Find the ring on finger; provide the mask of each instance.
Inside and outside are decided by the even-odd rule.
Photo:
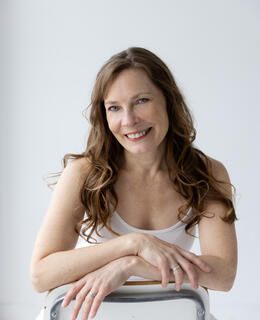
[[[89,296],[93,299],[95,298],[96,294],[94,294],[90,291],[88,295]]]
[[[173,272],[178,271],[176,270],[180,269],[180,266],[179,265],[175,265],[177,266],[173,267]]]

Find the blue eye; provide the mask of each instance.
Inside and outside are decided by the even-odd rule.
[[[118,111],[118,106],[111,106],[106,110],[111,111]],[[143,101],[141,104],[145,103],[146,102],[150,100],[146,98],[142,98],[137,100],[139,104],[140,101]],[[145,100],[144,102],[143,100]],[[115,108],[117,109],[114,109]]]
[[[145,102],[149,100],[150,99],[144,98],[142,98],[137,101],[146,100]]]
[[[115,110],[111,110],[111,108],[119,108],[116,106],[112,106],[107,109],[110,111],[117,111]]]

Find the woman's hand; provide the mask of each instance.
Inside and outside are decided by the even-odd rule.
[[[202,271],[206,272],[210,272],[211,268],[203,261],[199,257],[193,253],[183,249],[177,245],[171,244],[156,237],[150,234],[146,234],[142,233],[139,238],[138,244],[137,255],[156,267],[160,270],[162,277],[162,287],[166,287],[170,279],[170,273],[172,269],[174,273],[175,283],[176,290],[179,291],[183,282],[184,278],[184,272],[186,272],[188,278],[193,288],[196,289],[198,288],[198,275],[194,265],[198,266]],[[174,268],[179,265],[179,268],[174,271]]]
[[[76,299],[71,320],[75,320],[84,301],[84,308],[82,314],[82,320],[88,319],[89,313],[92,319],[96,314],[99,307],[106,296],[120,287],[126,282],[130,275],[129,273],[129,269],[132,263],[132,258],[127,256],[119,259],[115,260],[100,268],[88,274],[79,280],[75,282],[67,293],[63,300],[62,307],[67,307],[76,294]],[[93,299],[89,294],[91,291],[95,296]]]

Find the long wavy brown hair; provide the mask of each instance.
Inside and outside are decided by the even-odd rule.
[[[86,217],[75,226],[76,232],[88,242],[94,231],[100,236],[97,229],[99,225],[104,226],[114,234],[120,236],[117,232],[110,227],[109,223],[112,213],[109,204],[113,205],[113,211],[117,207],[118,199],[114,187],[120,168],[120,156],[124,150],[108,128],[104,104],[104,99],[111,84],[121,71],[130,68],[136,68],[144,70],[150,79],[162,92],[166,98],[169,123],[169,128],[165,138],[166,142],[165,158],[168,168],[169,177],[175,190],[181,194],[188,201],[178,209],[178,219],[182,221],[182,217],[186,214],[188,207],[192,207],[192,214],[186,222],[185,230],[187,234],[194,236],[188,231],[198,223],[202,216],[206,216],[205,206],[206,200],[221,201],[227,209],[222,221],[231,224],[237,219],[232,199],[219,188],[217,184],[226,182],[218,180],[212,175],[212,165],[210,159],[201,151],[193,146],[196,134],[191,113],[188,108],[171,72],[164,62],[152,52],[144,48],[138,47],[131,47],[112,56],[101,68],[97,75],[91,97],[91,101],[86,110],[90,107],[90,122],[91,126],[86,149],[82,154],[67,153],[63,158],[63,171],[70,159],[86,158],[89,163],[81,193],[81,201],[86,210]],[[85,234],[88,228],[92,228],[88,235]],[[227,183],[231,185],[235,191],[234,185]],[[55,175],[59,176],[62,171]],[[57,183],[47,184],[49,186]]]

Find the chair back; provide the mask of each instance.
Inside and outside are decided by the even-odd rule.
[[[173,283],[169,283],[166,288],[162,288],[161,283],[157,281],[129,281],[106,297],[100,306],[95,317],[96,320],[141,320],[149,318],[149,320],[157,320],[161,318],[165,320],[179,319],[184,320],[209,320],[209,298],[207,290],[201,286],[195,291],[190,284],[184,283],[179,293],[173,288]],[[66,320],[70,319],[75,299],[66,308],[62,308],[61,304],[65,296],[71,285],[67,284],[52,290],[47,294],[45,302],[44,320]],[[81,311],[78,316],[79,320],[81,316]]]

